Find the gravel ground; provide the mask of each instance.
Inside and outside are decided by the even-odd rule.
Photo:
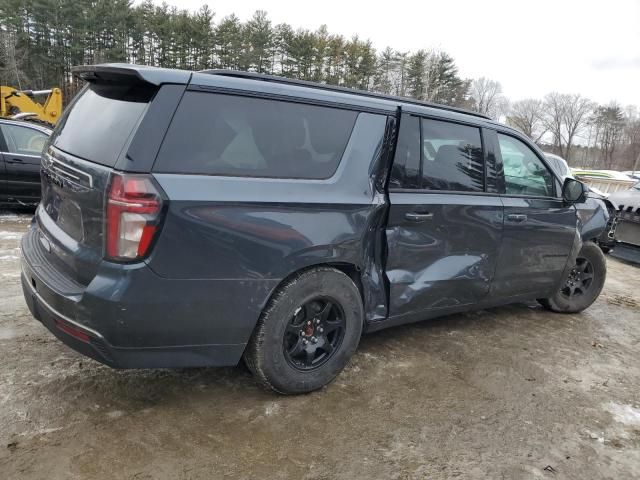
[[[357,354],[335,383],[317,393],[283,398],[257,388],[245,368],[214,369],[117,371],[80,356],[60,343],[29,315],[19,285],[19,238],[29,224],[28,215],[2,214],[0,224],[0,477],[8,479],[199,479],[232,478],[358,479],[362,478],[413,479],[476,478],[481,479],[559,478],[576,479],[640,479],[640,268],[608,258],[609,277],[599,301],[581,315],[554,315],[534,305],[518,305],[453,316],[364,336]]]

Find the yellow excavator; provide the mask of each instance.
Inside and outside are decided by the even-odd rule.
[[[54,127],[62,112],[62,94],[60,88],[54,88],[47,90],[19,90],[12,87],[4,86],[0,86],[0,118],[22,119],[50,125]],[[36,101],[36,97],[43,97],[46,96],[43,103]]]

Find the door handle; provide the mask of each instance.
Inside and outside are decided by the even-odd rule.
[[[523,222],[527,220],[527,215],[523,214],[509,214],[508,216],[507,214],[507,219],[513,222],[517,222],[519,223]]]
[[[13,159],[9,159],[5,160],[5,163],[10,164],[22,164],[24,163],[22,159],[14,158]]]
[[[408,212],[406,213],[405,214],[405,219],[417,223],[432,219],[433,217],[433,213],[422,213],[412,212]]]

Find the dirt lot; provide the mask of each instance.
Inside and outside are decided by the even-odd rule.
[[[640,268],[608,259],[609,276],[602,296],[585,314],[568,316],[549,313],[534,305],[516,305],[397,328],[364,337],[355,358],[334,384],[319,392],[299,397],[280,397],[257,388],[245,368],[143,371],[115,371],[75,353],[60,343],[30,316],[22,297],[19,282],[19,237],[29,224],[28,215],[3,214],[0,223],[0,478],[13,479],[157,479],[269,478],[330,479],[382,478],[386,479],[503,478],[640,479]]]

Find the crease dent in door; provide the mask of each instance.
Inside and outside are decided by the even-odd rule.
[[[391,200],[391,214],[387,231],[388,248],[390,253],[386,273],[391,286],[390,299],[390,315],[395,316],[430,310],[435,310],[477,303],[486,297],[489,292],[497,261],[497,256],[502,234],[502,203],[498,197],[450,194],[404,193],[393,193]],[[422,222],[407,220],[406,213],[414,211],[419,207],[434,216]]]

